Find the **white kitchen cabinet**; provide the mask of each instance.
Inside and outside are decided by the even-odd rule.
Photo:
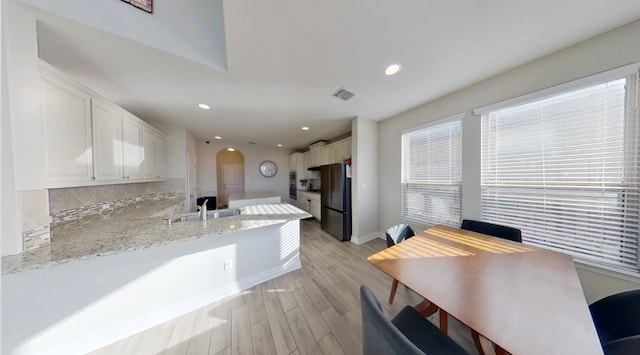
[[[321,202],[320,195],[318,194],[312,193],[308,195],[311,201],[310,205],[310,209],[309,211],[316,219],[321,220]]]
[[[46,142],[46,182],[58,182],[73,181],[79,183],[91,182],[93,178],[93,157],[91,151],[92,144],[91,121],[91,96],[85,91],[70,82],[58,77],[48,69],[41,72],[41,86],[43,101],[43,112]]]
[[[310,151],[306,151],[303,156],[304,164],[304,172],[303,177],[308,179],[309,178],[311,177],[311,173],[308,169],[310,166],[311,168],[311,153]]]
[[[156,137],[156,162],[157,178],[162,178],[166,176],[165,167],[166,169],[166,163],[165,137],[159,134]]]
[[[309,166],[314,167],[322,165],[322,164],[324,160],[324,151],[322,148],[326,145],[326,141],[319,141],[309,146],[310,152],[310,157],[311,161]]]
[[[290,171],[296,173],[296,188],[299,189],[303,188],[301,184],[300,185],[300,180],[306,178],[306,168],[304,158],[304,153],[295,152],[290,155]]]
[[[351,137],[348,138],[335,143],[335,162],[342,162],[347,159],[351,158]]]
[[[324,156],[323,154],[324,159],[321,165],[332,164],[336,162],[336,148],[334,144],[330,144],[324,148]]]
[[[109,180],[124,179],[123,164],[122,119],[122,110],[105,101],[98,99],[92,99],[93,133],[94,171],[96,180]]]
[[[143,127],[138,119],[128,114],[125,114],[122,119],[122,130],[123,152],[123,172],[125,179],[138,179],[143,178],[143,170],[142,168],[143,158],[142,135]]]
[[[145,178],[157,178],[159,174],[158,173],[158,155],[157,153],[158,145],[156,141],[157,134],[154,131],[147,127],[143,127],[143,146],[144,156],[143,169]]]
[[[298,201],[297,206],[298,207],[313,215],[316,219],[321,220],[321,203],[320,194],[316,193],[306,192],[302,191],[298,191],[298,195],[297,200]]]
[[[290,172],[297,172],[297,166],[298,162],[297,155],[298,154],[300,153],[291,153],[289,159],[289,164]]]
[[[143,140],[143,173],[145,178],[152,179],[157,179],[162,178],[165,174],[165,137],[150,127],[144,125],[142,134]]]
[[[46,143],[46,183],[48,188],[94,185],[156,180],[164,175],[165,163],[165,139],[164,135],[122,108],[102,98],[96,93],[76,82],[46,62],[40,61],[40,74],[42,94],[43,119]],[[145,178],[143,128],[147,128],[154,136],[151,146],[152,158],[148,163],[154,173]]]

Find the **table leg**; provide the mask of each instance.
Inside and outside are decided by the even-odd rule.
[[[441,308],[440,309],[439,317],[440,321],[440,328],[443,333],[447,334],[448,332],[448,313]]]
[[[395,294],[397,290],[398,284],[398,280],[394,279],[393,281],[391,290],[389,298],[389,304],[392,304],[394,299]]]
[[[479,333],[472,329],[470,329],[474,343],[475,344],[479,354],[481,355],[485,355],[484,349],[481,342]]]

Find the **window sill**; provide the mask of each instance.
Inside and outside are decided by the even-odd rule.
[[[636,283],[640,284],[640,273],[636,272],[618,269],[599,264],[594,263],[583,260],[579,260],[574,258],[574,262],[577,268],[588,271],[594,272],[603,275],[615,278],[622,280]]]

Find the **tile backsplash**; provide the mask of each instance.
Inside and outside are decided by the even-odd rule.
[[[148,200],[172,197],[185,196],[185,179],[169,179],[162,182],[136,183],[130,184],[108,185],[67,188],[49,189],[49,212],[53,220],[52,225],[63,223],[94,215],[108,213],[120,208]]]
[[[20,210],[22,226],[23,250],[27,251],[50,244],[50,218],[48,206],[49,205],[47,190],[27,190],[18,192],[18,198]]]

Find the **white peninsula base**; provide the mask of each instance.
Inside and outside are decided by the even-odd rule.
[[[226,296],[251,287],[301,267],[299,255],[300,237],[300,221],[296,219],[263,227],[222,234],[212,235],[191,240],[72,262],[2,276],[3,329],[2,354],[73,354],[89,352],[213,302]]]

